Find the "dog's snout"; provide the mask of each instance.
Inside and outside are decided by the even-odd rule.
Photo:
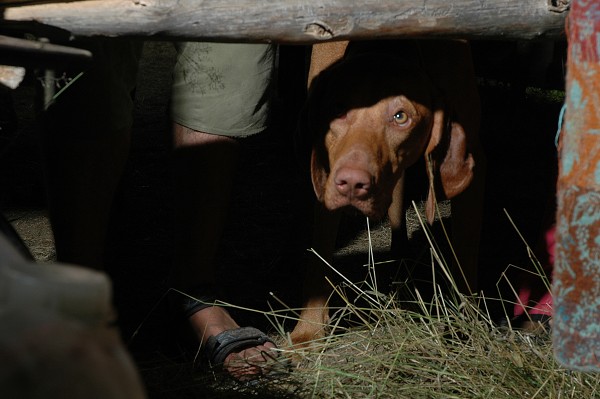
[[[338,170],[334,179],[337,190],[340,194],[349,199],[364,199],[370,195],[373,178],[371,174],[364,170],[345,167]]]

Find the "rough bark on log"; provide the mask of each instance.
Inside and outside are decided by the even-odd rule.
[[[0,34],[0,65],[24,66],[33,68],[38,67],[60,67],[74,63],[78,63],[82,64],[91,62],[92,58],[91,52],[81,49],[55,45],[38,41],[34,41],[4,36]]]
[[[562,37],[564,33],[565,12],[560,12],[557,1],[563,4],[565,0],[367,0],[358,3],[345,0],[322,0],[318,2],[303,0],[232,0],[228,1],[190,0],[91,0],[78,2],[29,5],[4,6],[2,19],[7,22],[28,21],[54,26],[70,32],[76,36],[110,36],[151,37],[205,41],[307,43],[334,40],[429,36],[440,37],[529,39]]]

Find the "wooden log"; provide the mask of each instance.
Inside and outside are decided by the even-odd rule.
[[[0,35],[0,65],[6,65],[21,66],[33,68],[40,67],[62,67],[76,63],[83,64],[91,62],[92,58],[92,53],[86,50],[47,43],[16,38]]]
[[[166,38],[180,40],[244,42],[312,43],[333,40],[411,37],[443,37],[521,39],[555,38],[564,36],[565,7],[570,0],[365,0],[358,3],[345,0],[322,0],[318,2],[303,0],[234,0],[226,1],[190,0],[91,0],[77,2],[30,5],[10,5],[2,7],[4,22],[27,21],[50,25],[70,32],[76,36],[114,36]]]

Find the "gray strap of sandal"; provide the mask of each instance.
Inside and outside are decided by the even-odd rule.
[[[268,342],[274,343],[268,336],[261,331],[253,327],[243,327],[231,330],[227,330],[215,336],[209,337],[205,345],[205,352],[209,360],[213,366],[222,364],[227,356],[231,353],[240,351],[249,348],[262,345]]]

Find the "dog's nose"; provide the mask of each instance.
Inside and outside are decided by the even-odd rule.
[[[356,199],[363,199],[370,194],[372,183],[372,175],[365,170],[348,168],[342,168],[337,171],[334,179],[337,190],[340,194],[349,199],[355,198]]]

